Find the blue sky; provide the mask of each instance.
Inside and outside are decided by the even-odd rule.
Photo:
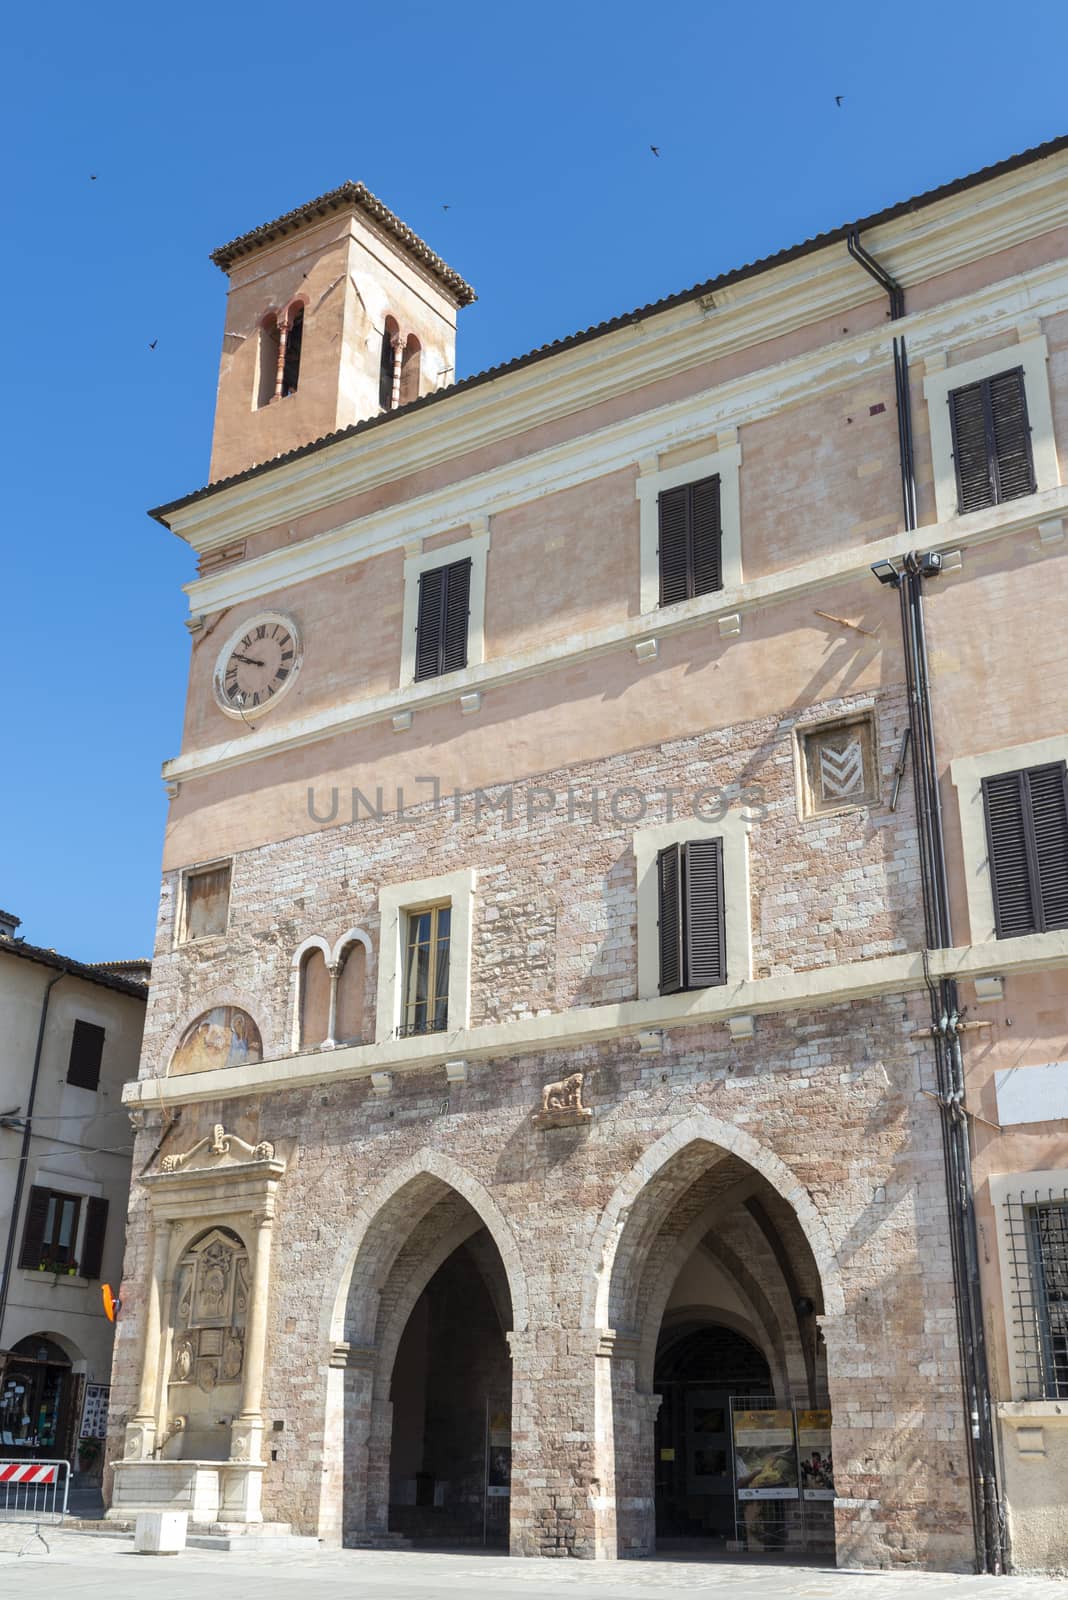
[[[3,581],[8,693],[3,696],[0,905],[21,915],[26,938],[92,961],[151,952],[166,805],[158,767],[178,750],[189,643],[182,621],[191,556],[144,511],[205,483],[226,284],[207,251],[348,178],[361,179],[475,286],[480,300],[460,315],[459,377],[1063,133],[1068,12],[1052,4],[906,0],[893,9],[852,4],[590,3],[490,4],[275,4],[60,4],[21,9],[4,28],[8,285],[3,437],[7,448]]]

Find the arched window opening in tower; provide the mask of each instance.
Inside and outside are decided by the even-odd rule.
[[[288,328],[285,333],[285,351],[282,366],[281,396],[286,397],[297,392],[300,371],[304,320],[304,307],[299,305],[290,311],[288,318]]]

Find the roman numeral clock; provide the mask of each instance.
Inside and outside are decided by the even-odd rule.
[[[247,621],[228,638],[216,662],[213,680],[214,695],[220,710],[230,717],[246,721],[273,708],[295,682],[302,660],[302,647],[298,627],[292,618],[281,613],[265,612]]]

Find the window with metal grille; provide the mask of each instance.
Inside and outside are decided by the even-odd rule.
[[[428,570],[420,575],[416,631],[415,680],[419,681],[460,670],[467,665],[468,624],[472,560],[468,558]]]
[[[1068,926],[1068,768],[1063,761],[988,777],[982,783],[997,938],[1008,938]]]
[[[948,395],[958,496],[958,514],[963,514],[1034,493],[1035,481],[1023,370],[1022,366],[951,391]]]
[[[717,474],[696,482],[663,491],[658,498],[660,605],[664,606],[722,589],[722,531],[720,478]]]
[[[719,985],[726,982],[725,927],[721,837],[673,844],[658,852],[657,863],[659,918],[660,992],[664,994]]]
[[[444,1031],[448,1022],[449,972],[450,961],[451,905],[408,911],[406,921],[405,989],[400,1037],[408,1037]]]
[[[1013,1339],[1021,1381],[1019,1398],[1044,1400],[1068,1398],[1068,1191],[1024,1191],[1005,1200],[1014,1311]]]

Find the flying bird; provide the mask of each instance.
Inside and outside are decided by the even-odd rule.
[[[656,146],[651,144],[649,147],[650,151],[654,154],[655,157],[660,158],[660,149]]]
[[[90,181],[96,181],[97,179],[97,175],[95,174],[91,174],[90,177]]]
[[[443,204],[441,209],[444,211],[448,211],[452,207],[448,204]]]
[[[835,100],[836,106],[840,108],[843,103],[844,96],[840,95],[836,95]]]
[[[158,344],[158,339],[154,339],[154,340],[150,342],[149,347],[150,350],[154,350]]]

